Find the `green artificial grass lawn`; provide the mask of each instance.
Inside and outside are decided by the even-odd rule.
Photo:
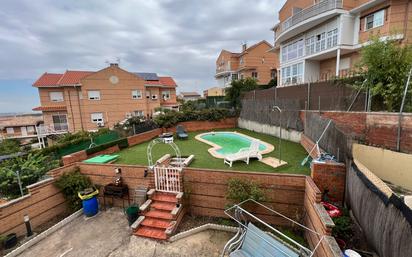
[[[213,146],[211,146],[195,139],[195,135],[206,132],[207,131],[189,132],[189,139],[185,140],[181,140],[175,139],[175,143],[179,146],[182,156],[188,156],[192,154],[196,157],[189,167],[194,167],[212,169],[235,170],[239,171],[262,172],[301,174],[307,175],[311,172],[308,166],[301,166],[301,162],[305,158],[307,154],[304,148],[300,144],[284,140],[282,140],[281,148],[282,152],[282,159],[289,164],[275,169],[253,158],[248,165],[242,161],[234,162],[232,169],[223,163],[223,159],[214,158],[207,150]],[[127,148],[117,153],[121,157],[114,163],[127,164],[148,165],[147,154],[146,152],[149,141],[135,146]],[[275,150],[268,154],[263,155],[263,157],[278,157],[278,138],[272,136],[254,132],[248,130],[237,128],[232,129],[220,129],[215,131],[236,131],[264,141],[275,146]],[[160,158],[165,154],[175,155],[174,151],[169,145],[163,144],[159,144],[153,147],[152,152],[154,162]]]

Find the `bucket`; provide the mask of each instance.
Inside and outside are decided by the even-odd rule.
[[[138,216],[139,210],[138,206],[134,205],[130,205],[126,210],[127,217],[129,225],[130,226],[137,220]]]
[[[91,217],[97,214],[99,209],[98,204],[97,198],[95,195],[94,197],[82,201],[83,211],[83,212],[87,217]]]

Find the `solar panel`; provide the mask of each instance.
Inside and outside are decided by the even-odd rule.
[[[136,74],[138,76],[143,78],[144,80],[149,81],[158,81],[159,79],[159,78],[156,73],[152,73],[138,72],[133,73]]]

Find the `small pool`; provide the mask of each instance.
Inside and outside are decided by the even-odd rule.
[[[208,132],[196,136],[196,139],[200,141],[208,144],[214,147],[207,150],[215,157],[220,158],[224,158],[225,155],[232,154],[238,152],[240,149],[250,147],[251,143],[255,138],[236,132]],[[273,151],[274,147],[266,142],[261,141],[259,148],[261,154],[265,154]]]

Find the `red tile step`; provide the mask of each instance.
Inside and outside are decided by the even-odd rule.
[[[145,212],[145,217],[148,217],[157,219],[172,220],[173,218],[172,214],[169,212],[155,210],[151,210],[146,213]]]
[[[143,226],[138,228],[134,235],[150,238],[162,240],[166,240],[167,238],[167,236],[164,229],[162,229],[156,228]]]
[[[159,210],[169,211],[169,212],[173,210],[176,206],[176,204],[175,203],[163,202],[155,201],[150,205],[150,209],[151,208]]]
[[[167,202],[173,203],[177,203],[176,195],[174,194],[172,194],[162,193],[157,192],[153,195],[152,200],[156,201]]]
[[[164,220],[147,217],[148,218],[145,218],[141,224],[143,226],[157,228],[161,229],[165,229],[169,227],[170,226],[170,222]]]

